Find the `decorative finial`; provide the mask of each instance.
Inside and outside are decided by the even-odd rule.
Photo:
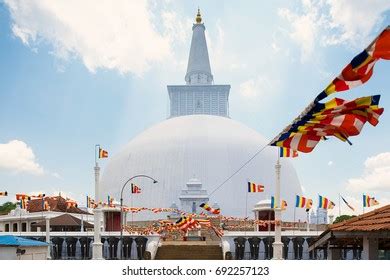
[[[196,16],[196,23],[199,24],[202,22],[202,18],[200,13],[200,9],[198,7],[198,12]]]

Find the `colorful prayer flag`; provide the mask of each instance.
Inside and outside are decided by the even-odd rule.
[[[106,150],[102,149],[99,147],[99,158],[107,158],[108,156],[108,152]]]
[[[277,136],[270,143],[270,145],[288,148],[307,153],[311,152],[321,140],[326,140],[328,136],[333,136],[350,144],[349,137],[358,135],[366,122],[376,127],[379,120],[379,116],[383,113],[383,108],[379,108],[378,105],[380,96],[372,96],[360,98],[350,101],[345,101],[337,98],[325,103],[318,103],[332,93],[346,90],[365,83],[372,75],[375,62],[380,59],[390,59],[390,26],[388,26],[366,49],[352,60],[337,78],[309,104],[301,114]],[[362,105],[362,101],[370,101],[369,105],[366,104]]]
[[[3,191],[1,192],[0,193],[0,197],[4,196],[8,196],[8,192],[7,191]]]
[[[287,203],[285,200],[282,200],[281,205],[281,209],[282,211],[287,209],[288,204]]]
[[[72,200],[67,198],[65,202],[66,206],[67,209],[77,207],[78,205],[76,201]]]
[[[216,208],[213,208],[206,203],[203,203],[198,206],[213,214],[217,214],[216,215],[220,214],[220,209],[218,208],[214,209]]]
[[[282,157],[298,157],[298,152],[294,150],[288,148],[282,147],[280,147],[279,156]]]
[[[363,207],[370,207],[371,205],[371,197],[367,195],[363,194]]]
[[[319,196],[319,203],[318,208],[327,209],[333,209],[335,205],[334,203],[327,198],[320,195]]]
[[[136,185],[132,183],[131,186],[131,190],[132,194],[137,194],[141,193],[141,188]]]
[[[255,183],[249,182],[248,183],[248,192],[264,192],[264,186],[262,185],[256,185]]]
[[[332,82],[317,96],[316,101],[320,101],[333,93],[347,90],[363,84],[370,79],[373,73],[373,68],[376,62],[380,59],[390,60],[390,25],[379,34],[379,35],[368,47],[352,59],[352,60]]]
[[[313,204],[313,200],[311,199],[307,199],[307,201],[305,207],[307,212],[311,209]]]
[[[307,198],[306,198],[302,196],[296,195],[296,202],[295,207],[299,208],[303,208],[305,207],[307,202]]]
[[[277,208],[277,203],[276,205],[274,196],[271,196],[271,209],[273,209]],[[284,200],[282,200],[281,203],[281,208],[282,212],[284,210],[286,210],[287,206],[287,202]]]

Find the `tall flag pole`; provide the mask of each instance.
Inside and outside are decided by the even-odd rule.
[[[254,182],[249,181],[249,179],[247,179],[248,184],[247,182],[248,188],[246,194],[246,200],[245,213],[245,217],[247,220],[248,215],[247,213],[247,209],[248,193],[260,192],[264,192],[264,185],[254,183]],[[244,219],[245,234],[246,236],[246,219],[245,221]]]
[[[100,168],[98,164],[98,158],[108,158],[108,152],[102,149],[99,144],[95,144],[95,164],[94,168],[95,176],[95,202],[98,203],[97,207],[94,210],[94,234],[93,251],[92,249],[93,255],[92,259],[99,260],[103,259],[102,253],[102,249],[103,245],[101,242],[101,231],[100,227],[101,219],[101,211],[99,203],[100,199],[99,192]]]
[[[283,259],[283,244],[281,241],[281,224],[280,191],[280,175],[281,171],[280,156],[281,158],[280,153],[279,153],[275,167],[276,182],[275,187],[275,198],[274,198],[277,206],[274,210],[275,216],[275,239],[273,245],[274,255],[273,259],[279,260]]]

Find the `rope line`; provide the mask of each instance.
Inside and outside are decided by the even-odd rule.
[[[259,154],[270,144],[266,144],[258,151],[248,160],[240,167],[231,175],[224,181],[211,192],[209,196],[211,197],[213,194],[227,182],[238,173],[249,163]]]

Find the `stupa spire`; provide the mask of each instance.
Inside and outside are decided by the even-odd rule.
[[[189,57],[187,71],[185,78],[186,83],[190,85],[197,85],[212,84],[213,80],[213,76],[211,70],[209,58],[207,45],[205,35],[205,27],[202,22],[202,18],[200,13],[200,9],[198,7],[198,12],[196,16],[195,21],[192,28],[193,32]]]

